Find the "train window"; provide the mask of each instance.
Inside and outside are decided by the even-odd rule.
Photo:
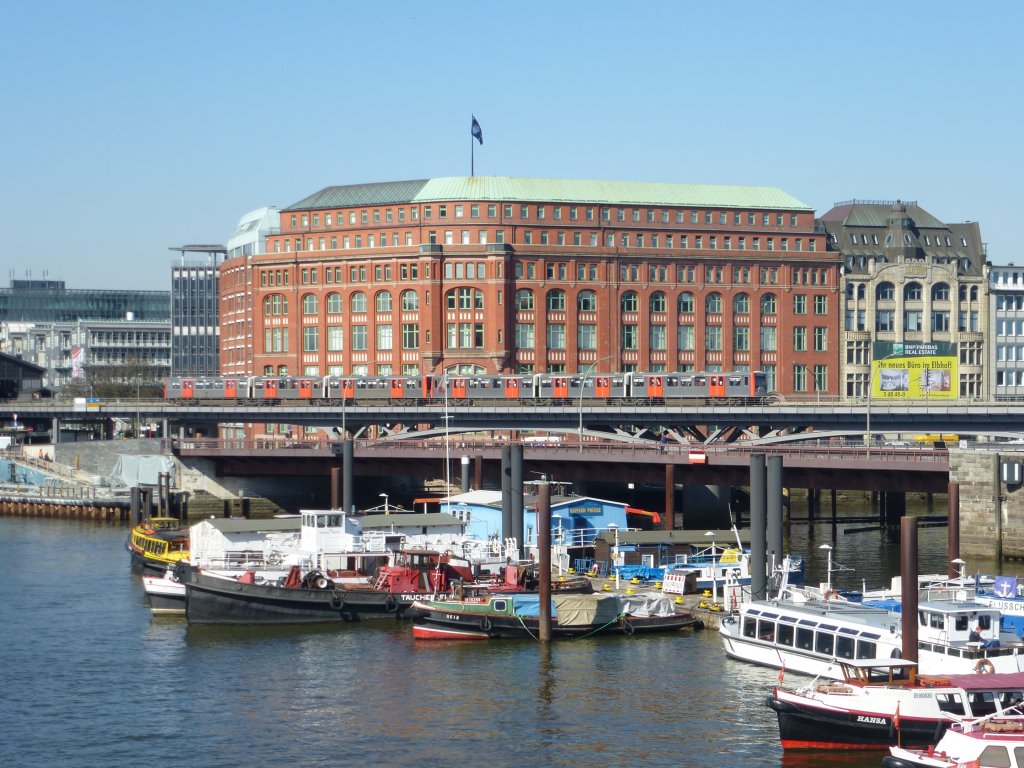
[[[692,380],[696,386],[705,386],[707,382],[706,377],[702,376],[697,376]]]

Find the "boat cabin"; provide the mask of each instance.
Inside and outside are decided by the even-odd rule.
[[[894,658],[878,658],[876,659],[852,659],[839,662],[845,683],[860,685],[869,685],[912,686],[918,683],[917,662],[909,660]]]

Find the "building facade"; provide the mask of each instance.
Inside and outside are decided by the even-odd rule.
[[[216,376],[219,372],[219,266],[228,251],[224,246],[210,245],[187,245],[170,249],[181,254],[180,263],[171,266],[171,374],[175,376]],[[197,258],[201,254],[206,258]]]
[[[993,400],[1021,399],[1024,395],[1024,268],[1010,264],[1005,266],[992,266],[989,275],[989,284],[991,311],[988,326],[989,350],[992,392]]]
[[[819,218],[823,229],[828,235],[828,249],[842,256],[844,303],[839,363],[844,397],[864,400],[872,384],[872,342],[955,345],[958,362],[957,390],[959,398],[985,398],[989,392],[987,380],[988,356],[985,340],[989,314],[986,251],[977,222],[945,224],[911,201],[850,201],[838,204]]]
[[[787,395],[826,395],[840,392],[837,364],[841,255],[829,249],[810,208],[780,189],[486,177],[458,177],[326,188],[280,211],[280,231],[267,237],[266,254],[228,257],[221,269],[222,372],[268,375],[463,373],[610,371],[766,371],[772,389]],[[251,298],[251,359],[239,351]]]

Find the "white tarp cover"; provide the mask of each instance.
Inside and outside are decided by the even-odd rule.
[[[617,596],[620,603],[620,611],[636,617],[670,616],[675,614],[675,606],[672,599],[659,593],[648,592],[632,595]]]
[[[132,487],[142,485],[159,486],[159,474],[164,473],[170,473],[172,488],[175,484],[174,471],[174,462],[172,458],[158,455],[118,455],[118,460],[110,476],[112,486]]]

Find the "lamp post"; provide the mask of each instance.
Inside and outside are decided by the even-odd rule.
[[[599,364],[604,361],[615,357],[614,353],[602,357],[592,363],[587,367],[581,380],[578,413],[579,417],[578,426],[578,434],[579,452],[583,453],[583,402],[585,391],[586,382]]]
[[[386,515],[389,514],[389,503],[388,505],[389,495],[383,492],[378,495],[384,499],[384,511]]]
[[[713,598],[713,604],[717,602],[717,570],[718,564],[715,557],[716,553],[715,538],[715,531],[707,531],[704,536],[711,537],[711,568],[713,591],[712,600]]]
[[[832,547],[827,544],[823,544],[818,548],[822,550],[827,550],[828,559],[827,560],[827,571],[826,594],[831,591],[832,556]]]
[[[617,592],[620,586],[618,565],[619,551],[619,526],[615,523],[610,523],[607,528],[613,531],[614,535],[614,545],[612,561],[612,566],[615,571],[615,588]]]
[[[963,589],[965,585],[965,568],[966,562],[960,558],[956,558],[951,561],[952,564],[957,566],[958,574],[959,576],[960,588]]]

